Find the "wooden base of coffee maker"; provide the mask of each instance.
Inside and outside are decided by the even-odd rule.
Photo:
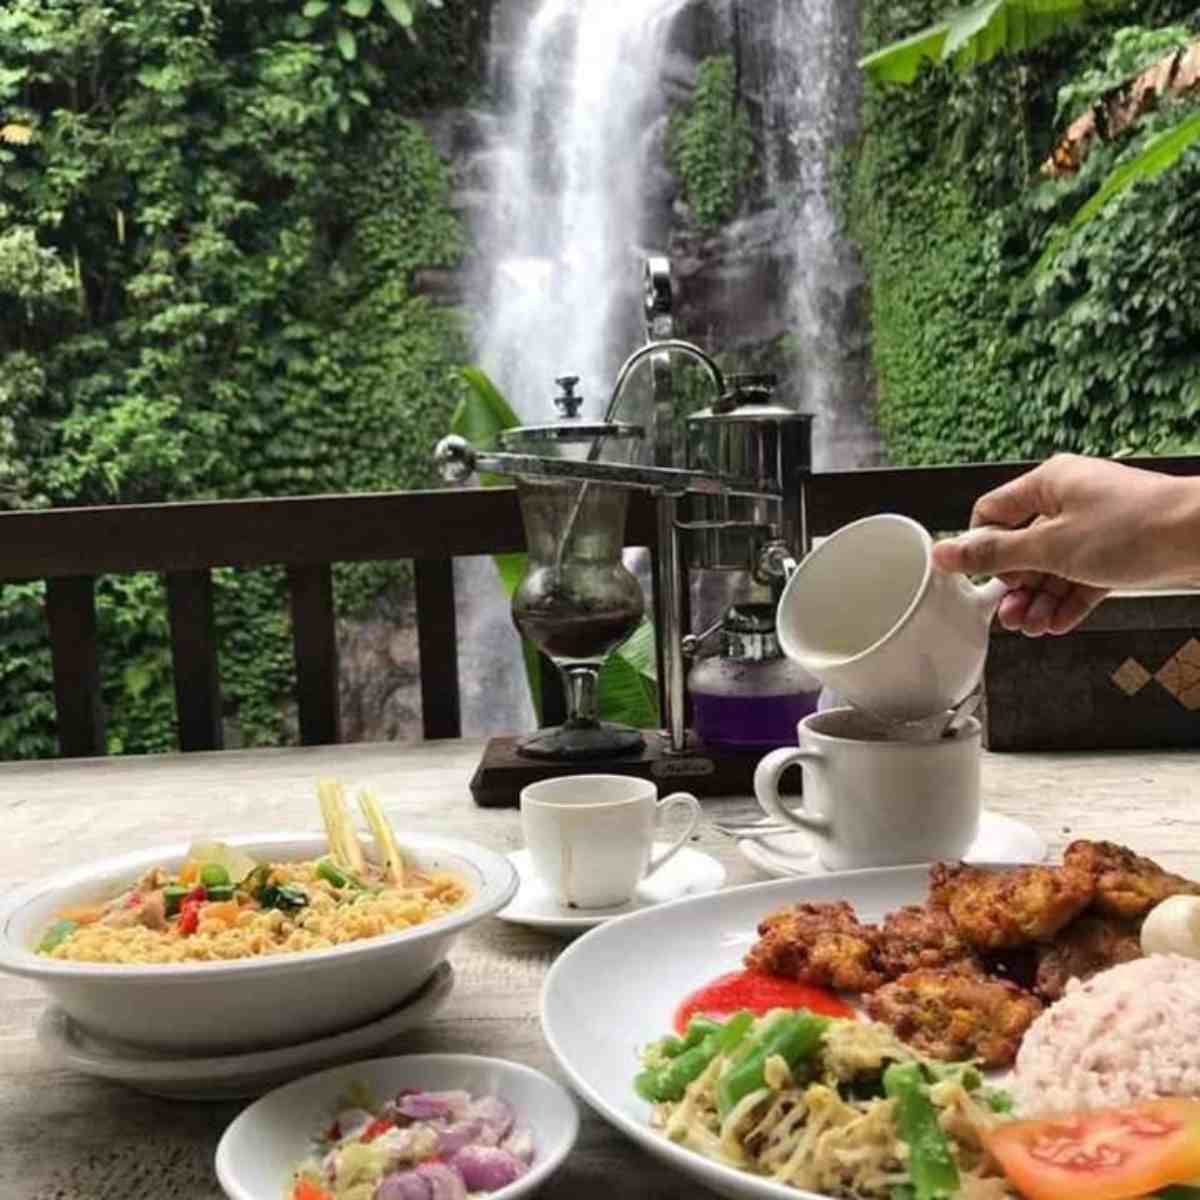
[[[764,751],[736,752],[692,742],[685,754],[668,753],[666,740],[659,731],[642,731],[646,745],[636,753],[587,761],[559,762],[525,756],[517,750],[521,737],[504,735],[490,740],[469,786],[475,801],[480,807],[516,807],[523,787],[547,779],[586,774],[618,774],[650,779],[658,784],[661,795],[674,790],[687,791],[699,796],[753,796],[753,773],[764,755]],[[801,770],[795,768],[784,775],[781,791],[795,793],[800,791]]]

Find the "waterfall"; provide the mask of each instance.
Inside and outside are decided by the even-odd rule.
[[[780,132],[790,141],[790,154],[769,156],[766,166],[771,193],[790,197],[790,277],[787,306],[802,365],[797,383],[799,407],[814,414],[814,467],[817,471],[875,465],[881,460],[880,436],[868,409],[871,371],[863,273],[854,250],[845,237],[837,209],[834,174],[838,154],[857,134],[861,109],[861,73],[858,67],[862,5],[851,0],[775,0],[771,32],[774,79],[768,83]]]
[[[617,364],[637,344],[646,174],[662,169],[661,152],[647,135],[666,106],[660,85],[662,55],[671,20],[688,0],[542,0],[497,68],[497,89],[507,96],[494,158],[491,214],[481,237],[490,278],[484,281],[487,299],[479,358],[524,420],[553,418],[554,379],[565,373],[581,377],[586,415],[600,416]]]

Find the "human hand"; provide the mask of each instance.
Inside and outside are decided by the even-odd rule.
[[[1069,633],[1116,587],[1144,587],[1187,583],[1200,575],[1200,484],[1194,479],[1180,479],[1103,460],[1060,454],[1015,480],[981,497],[974,506],[970,532],[934,546],[934,564],[945,571],[999,575],[1012,589],[999,606],[998,619],[1005,628],[1032,636]]]

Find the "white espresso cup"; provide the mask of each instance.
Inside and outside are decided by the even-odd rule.
[[[982,676],[991,622],[1008,586],[998,579],[977,587],[960,575],[941,572],[932,563],[932,538],[920,524],[902,515],[882,514],[846,525],[817,546],[795,570],[783,592],[777,610],[778,638],[783,651],[848,703],[889,722],[914,721],[948,711],[973,691]]]
[[[563,906],[583,909],[615,906],[630,901],[639,882],[661,867],[681,849],[695,830],[702,816],[698,799],[687,793],[675,793],[659,801],[655,783],[635,777],[597,774],[564,777],[527,785],[519,794],[523,834],[535,873]],[[686,828],[657,856],[652,854],[655,834],[664,815],[673,808],[686,808],[690,814]]]
[[[798,726],[798,747],[784,747],[763,757],[756,770],[754,783],[757,800],[766,814],[808,832],[823,866],[833,870],[916,863],[960,858],[976,838],[980,815],[980,722],[970,717],[955,735],[918,742],[888,738],[869,719],[853,708],[837,708],[809,715]],[[779,778],[793,765],[802,765],[804,775],[803,798],[780,799]]]

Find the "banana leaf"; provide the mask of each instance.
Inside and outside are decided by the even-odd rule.
[[[1051,267],[1061,251],[1079,231],[1098,215],[1110,202],[1136,183],[1155,178],[1174,166],[1191,147],[1200,143],[1200,111],[1196,111],[1173,128],[1154,136],[1137,155],[1116,167],[1097,191],[1078,211],[1065,231],[1060,231],[1052,240],[1039,260],[1036,270],[1039,274]]]
[[[1038,46],[1061,31],[1085,21],[1093,12],[1113,6],[1121,0],[981,0],[950,13],[941,21],[909,37],[884,47],[861,60],[859,66],[877,83],[912,84],[924,62],[952,62],[960,71],[987,62],[1003,53],[1017,53]]]
[[[599,675],[600,711],[602,719],[641,728],[656,728],[659,722],[654,631],[651,621],[644,620],[637,630],[605,660]],[[501,432],[520,423],[517,416],[485,371],[474,366],[460,369],[469,390],[452,415],[451,431],[478,446],[493,446]],[[510,601],[526,572],[529,558],[524,552],[493,555],[504,592]],[[522,653],[531,700],[540,723],[542,716],[542,660],[535,646],[522,638]],[[497,486],[508,482],[504,477],[480,475],[481,486]]]

